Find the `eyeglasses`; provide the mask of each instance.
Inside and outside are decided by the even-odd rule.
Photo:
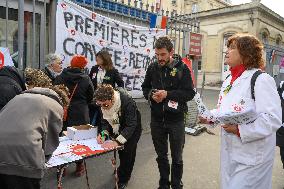
[[[111,105],[109,105],[106,103],[100,103],[96,102],[96,105],[101,106],[106,108],[110,106]]]

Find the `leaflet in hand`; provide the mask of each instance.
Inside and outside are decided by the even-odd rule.
[[[213,123],[209,126],[213,127],[217,126],[220,122],[214,115],[209,109],[208,111],[208,109],[203,102],[201,98],[199,93],[197,91],[196,94],[194,98],[195,101],[197,105],[198,111],[200,116],[206,119],[211,122]]]
[[[257,114],[254,109],[255,108],[252,107],[244,109],[242,111],[236,112],[238,111],[233,111],[221,113],[217,114],[219,115],[217,116],[220,121],[225,124],[236,124],[234,125],[248,124],[254,122],[257,118]]]

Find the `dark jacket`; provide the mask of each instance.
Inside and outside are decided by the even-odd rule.
[[[78,83],[78,85],[71,100],[70,104],[68,108],[68,113],[67,120],[66,122],[67,126],[72,126],[84,124],[88,124],[90,122],[89,115],[88,104],[92,102],[94,93],[94,88],[92,83],[90,79],[87,74],[83,73],[82,69],[76,68],[65,68],[60,75],[55,78],[54,84],[64,84],[68,87],[70,95],[71,95],[77,83]]]
[[[119,135],[121,135],[127,140],[129,140],[132,136],[136,136],[141,134],[142,127],[141,126],[141,115],[134,100],[132,98],[124,89],[120,88],[118,90],[120,94],[121,105],[121,109],[119,115],[119,125],[120,123],[119,131]],[[113,134],[112,129],[112,128],[109,124],[105,119],[102,119],[101,124],[102,126],[102,130],[108,130],[112,136],[113,137],[115,138],[119,136]]]
[[[186,102],[194,98],[195,92],[193,89],[193,85],[191,75],[189,69],[182,63],[184,62],[174,60],[170,65],[161,66],[156,62],[150,64],[146,72],[145,79],[142,85],[143,94],[146,99],[151,103],[151,114],[152,120],[161,121],[172,122],[179,121],[184,119],[184,114],[187,110]],[[167,96],[165,100],[161,103],[157,103],[152,99],[152,95],[153,89],[167,90]],[[178,102],[178,111],[172,111],[168,106],[169,100],[173,101]]]
[[[25,80],[23,72],[14,67],[8,66],[4,66],[4,67],[0,69],[0,110],[13,98],[17,95],[21,93],[22,91],[26,90],[25,84]]]
[[[30,178],[42,178],[46,167],[45,166],[46,157],[51,156],[59,144],[59,133],[62,128],[63,109],[59,97],[53,90],[45,88],[39,88],[37,87],[30,90],[26,90],[23,94],[18,95],[11,100],[1,111],[0,116],[0,173],[1,174],[13,175]]]
[[[284,127],[282,127],[284,126],[280,127],[276,133],[276,145],[282,147],[284,147]],[[282,86],[278,88],[278,92],[280,96],[281,101],[282,113],[282,123],[284,123],[284,98],[283,100],[282,95],[284,92],[284,83]]]
[[[124,87],[124,83],[117,69],[114,68],[110,70],[107,70],[102,83],[104,84],[108,84],[112,85],[113,89],[115,86],[116,83],[117,85],[117,87]],[[96,90],[97,87],[97,75],[99,66],[97,65],[96,65],[91,68],[91,70],[89,76],[91,78],[93,85]]]
[[[42,70],[51,80],[53,84],[54,82],[56,77],[48,67],[46,67]]]

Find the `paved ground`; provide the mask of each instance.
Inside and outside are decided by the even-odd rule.
[[[195,136],[186,135],[186,140],[184,152],[184,172],[183,181],[186,189],[219,189],[219,160],[220,140],[219,129],[214,129],[213,131],[217,135],[209,135],[205,132],[199,136]],[[149,109],[144,100],[137,100],[143,116],[144,133],[139,142],[136,161],[132,178],[127,188],[130,189],[155,189],[157,186],[159,176],[155,159],[156,158],[149,130],[145,126],[149,125]],[[110,162],[111,154],[87,160],[90,181],[92,189],[111,189],[114,187],[113,170]],[[86,188],[86,181],[85,177],[78,178],[74,176],[73,172],[75,168],[73,165],[68,168],[68,174],[64,181],[63,188],[68,189],[81,189]],[[277,148],[273,174],[273,189],[283,189],[284,185],[284,171],[282,168],[278,148]],[[47,172],[42,184],[44,189],[56,189],[56,174],[54,169]],[[205,90],[204,96],[205,102],[210,108],[214,107],[219,92],[215,90]]]

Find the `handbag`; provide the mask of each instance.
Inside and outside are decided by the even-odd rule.
[[[66,121],[68,116],[68,106],[64,106],[66,107],[63,107],[64,114],[63,115],[63,121]],[[74,88],[72,93],[69,99],[69,102],[71,102],[73,96],[76,89],[78,85],[78,83],[77,83]]]

